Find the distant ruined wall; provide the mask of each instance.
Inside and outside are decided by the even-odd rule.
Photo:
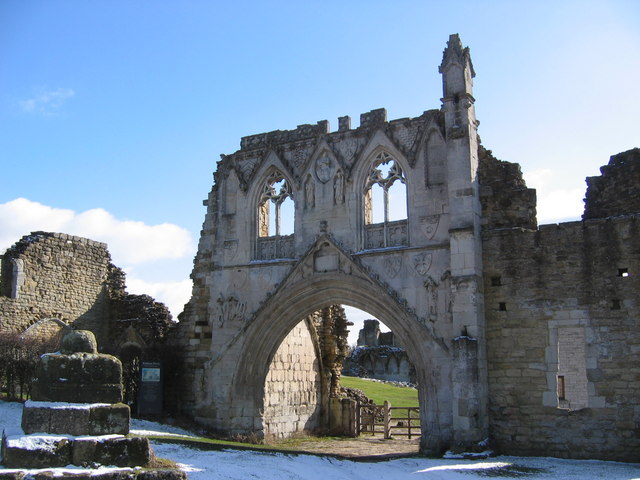
[[[628,214],[555,225],[544,225],[535,231],[522,228],[485,230],[483,235],[485,310],[487,333],[490,411],[490,434],[499,450],[513,454],[627,460],[637,459],[640,443],[640,308],[637,300],[640,289],[640,214]],[[637,164],[618,176],[621,181],[620,198],[614,202],[624,212],[623,197],[633,206],[635,198],[622,195],[622,185],[640,183]],[[604,198],[596,198],[594,189],[588,195],[587,204],[602,205],[601,213],[614,214],[609,195],[617,189],[612,181],[603,191]],[[603,183],[592,179],[590,185]]]
[[[313,338],[313,327],[304,320],[290,332],[279,347],[270,365],[265,384],[264,415],[265,437],[285,438],[296,432],[311,431],[320,427],[321,387],[322,383],[320,366]]]
[[[105,286],[109,273],[111,259],[106,244],[79,237],[58,233],[35,232],[23,238],[5,252],[2,263],[0,294],[0,330],[7,332],[21,332],[42,319],[53,317],[61,319],[66,323],[74,322],[79,328],[93,330],[100,344],[107,334],[104,318],[108,316],[108,293]]]
[[[345,361],[344,366],[344,375],[356,376],[394,382],[415,383],[415,369],[409,360],[408,356],[406,351],[400,348],[386,345],[374,347],[357,347]]]

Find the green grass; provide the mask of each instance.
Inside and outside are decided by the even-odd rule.
[[[342,376],[340,382],[341,386],[361,389],[376,405],[382,405],[385,400],[391,403],[391,406],[406,407],[418,407],[419,405],[417,390],[409,387],[399,387],[383,383],[355,377]]]

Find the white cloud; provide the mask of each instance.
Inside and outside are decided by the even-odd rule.
[[[66,101],[75,95],[75,91],[69,88],[58,88],[53,90],[48,90],[42,89],[33,97],[19,102],[21,108],[24,112],[29,113],[45,115],[53,115],[59,111]]]
[[[19,198],[0,205],[0,251],[3,251],[25,235],[33,231],[49,231],[67,233],[107,243],[115,264],[119,266],[135,265],[159,260],[183,258],[192,255],[194,249],[190,234],[187,230],[177,225],[166,223],[155,225],[148,225],[140,221],[122,220],[116,218],[104,209],[96,208],[79,213],[72,210],[55,208],[23,198]]]
[[[184,306],[190,298],[192,289],[192,281],[189,279],[173,282],[149,282],[142,279],[127,275],[126,283],[128,292],[134,294],[146,294],[165,304],[171,312],[174,320],[177,320],[177,315],[183,310]]]
[[[0,205],[0,254],[23,236],[33,231],[47,231],[71,234],[107,243],[114,264],[128,272],[132,271],[134,266],[141,266],[140,271],[145,271],[144,264],[158,266],[164,261],[182,259],[189,264],[195,250],[190,233],[182,227],[167,223],[156,225],[148,225],[142,222],[118,219],[104,209],[97,208],[78,213],[72,210],[51,207],[23,198],[19,198]],[[147,294],[166,304],[175,317],[180,313],[190,294],[192,282],[181,273],[171,275],[172,266],[168,266],[164,276],[168,281],[160,282],[146,278],[137,271],[135,276],[127,277],[127,288],[130,293]],[[148,276],[155,279],[156,275],[152,273]]]
[[[539,224],[546,224],[580,219],[584,209],[583,199],[585,192],[585,187],[575,187],[575,178],[571,184],[565,178],[561,178],[552,170],[548,168],[543,168],[530,171],[525,174],[527,186],[537,190],[537,216]]]
[[[584,205],[583,201],[584,189],[577,189],[560,189],[547,191],[542,189],[537,192],[538,200],[537,211],[539,224],[544,224],[561,222],[581,219],[582,214],[584,210]]]

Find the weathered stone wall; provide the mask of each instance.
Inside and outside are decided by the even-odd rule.
[[[537,231],[520,229],[485,231],[483,238],[485,277],[484,283],[486,307],[491,435],[500,450],[515,454],[622,460],[637,460],[640,446],[640,307],[638,300],[640,285],[640,214],[542,226]],[[574,402],[559,401],[556,377],[565,375],[567,397],[574,395]],[[573,358],[569,369],[564,369],[563,359]],[[587,388],[581,394],[573,384]]]
[[[100,342],[105,340],[109,305],[108,293],[105,288],[110,268],[110,258],[106,244],[79,237],[58,233],[35,232],[24,237],[5,252],[2,264],[0,306],[0,330],[12,332],[21,332],[42,319],[54,317],[69,323],[73,322],[80,328],[93,331]]]
[[[640,148],[635,148],[610,157],[609,164],[600,168],[601,176],[588,177],[586,181],[588,186],[586,193],[584,219],[608,217],[631,213],[640,213],[640,172]]]
[[[481,187],[480,194],[483,215],[482,224],[484,229],[520,227],[532,229],[537,228],[536,209],[536,190],[527,188],[519,164],[498,160],[493,156],[491,151],[480,145],[478,150],[479,162],[478,174]]]
[[[317,347],[314,343],[312,331],[306,321],[301,321],[287,336],[278,349],[270,365],[265,384],[264,415],[264,429],[266,438],[284,438],[296,432],[312,431],[320,427],[321,388],[322,384],[320,365],[317,355]]]
[[[67,326],[92,331],[97,337],[101,350],[118,354],[123,346],[135,344],[142,351],[148,352],[163,342],[168,332],[173,326],[167,307],[147,295],[127,294],[124,272],[113,265],[106,244],[84,238],[61,233],[33,232],[21,239],[5,252],[0,270],[0,333],[19,333],[29,337],[49,338],[59,336]]]

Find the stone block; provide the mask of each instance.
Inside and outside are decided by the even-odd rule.
[[[89,410],[85,409],[51,409],[49,428],[48,433],[79,435],[85,435],[89,433],[88,430]]]
[[[120,434],[124,435],[129,432],[130,410],[126,404],[75,404],[51,402],[37,402],[29,401],[24,404],[22,419],[22,428],[26,434],[44,432],[52,434],[85,435],[101,435]]]
[[[3,465],[8,468],[26,468],[30,469],[50,467],[62,467],[70,464],[72,459],[72,442],[67,438],[62,436],[44,435],[42,436],[17,436],[3,437],[3,443],[2,447],[3,455]]]
[[[149,470],[143,471],[138,474],[136,478],[138,480],[186,480],[187,478],[186,473],[180,470],[174,469],[168,469],[166,470]]]
[[[96,444],[95,455],[95,462],[104,465],[127,466],[131,467],[136,466],[148,466],[151,456],[149,441],[146,437],[122,437],[120,438],[108,439],[100,441]]]
[[[4,471],[0,470],[0,480],[23,480],[26,476],[25,472],[17,470],[11,471]]]
[[[117,403],[122,401],[122,366],[118,359],[109,355],[85,353],[77,353],[70,355],[55,353],[42,355],[37,367],[36,378],[32,391],[32,399],[38,401],[90,403]]]
[[[27,408],[28,401],[23,408],[21,424],[24,433],[29,434],[42,432],[43,433],[53,433],[49,431],[50,426],[50,408],[41,407],[43,408],[35,407]]]
[[[98,405],[90,410],[89,429],[90,435],[129,434],[130,410],[129,405],[121,404],[103,405]]]
[[[72,464],[79,466],[91,466],[94,464],[96,455],[97,440],[93,438],[78,438],[73,442],[72,451]]]

